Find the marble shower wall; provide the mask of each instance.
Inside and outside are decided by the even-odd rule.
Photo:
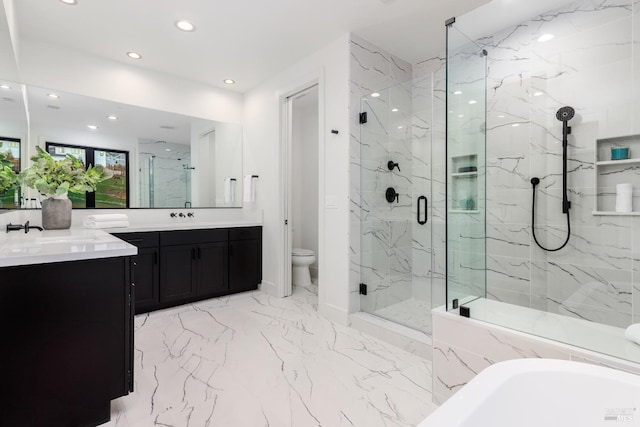
[[[190,147],[189,145],[173,143],[159,143],[155,141],[139,141],[139,148],[140,159],[139,163],[140,179],[140,207],[149,207],[149,199],[150,167],[149,158],[153,155],[154,179],[154,207],[183,207],[186,201],[190,201],[191,173]]]
[[[431,225],[419,226],[416,221],[417,208],[416,198],[423,194],[430,198],[431,186],[430,176],[431,146],[431,75],[423,79],[416,85],[412,80],[413,69],[412,65],[353,35],[351,42],[351,130],[351,254],[350,307],[352,312],[361,311],[372,312],[407,299],[415,298],[430,302],[431,292],[429,284],[431,272]],[[393,187],[399,195],[398,202],[388,203],[384,197],[387,187]],[[360,299],[357,285],[362,282],[368,284],[368,295]],[[362,110],[368,113],[368,123],[360,127],[357,114]],[[386,163],[391,160],[400,167],[390,172]],[[369,96],[375,92],[381,96]]]
[[[578,1],[478,40],[488,52],[487,119],[487,296],[492,299],[622,327],[640,320],[639,293],[640,218],[628,216],[593,216],[597,198],[603,199],[615,193],[615,183],[633,182],[635,187],[634,209],[640,211],[640,166],[595,170],[596,140],[640,134],[640,81],[639,2],[629,0]],[[556,252],[543,252],[533,241],[531,222],[531,177],[539,177],[536,212],[536,238],[547,247],[559,247],[567,233],[566,218],[561,211],[562,187],[562,124],[555,117],[558,108],[567,105],[574,107],[576,112],[569,141],[568,180],[571,221],[571,238],[566,248]],[[545,43],[537,39],[544,34],[553,34],[555,38]],[[600,185],[595,186],[597,172]]]

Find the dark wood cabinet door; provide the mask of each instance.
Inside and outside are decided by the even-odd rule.
[[[233,292],[252,290],[256,289],[261,280],[261,251],[262,247],[261,240],[257,239],[252,239],[248,240],[233,240],[229,242],[229,289]]]
[[[133,275],[133,279],[136,289],[135,312],[137,314],[143,313],[154,309],[160,302],[159,295],[159,289],[160,285],[159,280],[159,247],[152,248],[138,248],[138,255],[131,257]]]
[[[161,246],[160,257],[160,302],[164,303],[168,302],[186,300],[196,295],[196,279],[195,275],[196,255],[196,249],[194,245]]]
[[[227,241],[217,242],[201,244],[197,245],[198,271],[198,296],[216,296],[228,293],[227,256]]]

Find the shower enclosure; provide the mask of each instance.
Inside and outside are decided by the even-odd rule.
[[[443,217],[436,221],[439,225],[434,225],[432,168],[433,108],[433,77],[428,76],[403,83],[369,94],[361,99],[360,132],[360,213],[360,310],[428,334],[431,333],[432,284],[434,277],[434,255],[432,244],[434,227],[443,230]],[[441,274],[441,289],[445,290]]]
[[[140,207],[191,207],[191,182],[193,169],[190,164],[190,147],[183,144],[168,143],[163,141],[141,141],[139,157]]]
[[[458,310],[474,318],[640,363],[640,350],[624,339],[624,328],[640,321],[640,198],[640,3],[627,0],[582,1],[492,2],[458,18],[447,26],[447,240],[447,310]],[[616,212],[616,186],[634,187],[633,212]],[[568,125],[572,130],[567,136],[566,167],[563,158],[563,129]],[[569,122],[558,116],[566,105],[575,110]],[[628,149],[631,154],[620,160],[611,153],[615,148]],[[564,209],[570,211],[570,230]],[[540,245],[557,251],[541,250]]]

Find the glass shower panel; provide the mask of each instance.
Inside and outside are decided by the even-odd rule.
[[[485,295],[486,289],[486,213],[486,52],[450,24],[447,28],[447,86],[446,90],[447,108],[446,120],[447,124],[446,141],[447,175],[447,310]]]
[[[361,189],[361,264],[360,278],[367,291],[361,297],[361,310],[426,333],[431,333],[430,315],[431,305],[431,224],[428,220],[431,185],[431,76],[418,81],[409,81],[373,93],[361,99],[361,112],[366,114],[366,122],[361,124]]]

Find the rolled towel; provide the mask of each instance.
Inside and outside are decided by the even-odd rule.
[[[125,214],[97,214],[95,215],[88,215],[85,221],[98,223],[98,222],[121,221],[128,221],[128,216]]]
[[[126,228],[130,225],[128,221],[113,221],[91,222],[85,220],[84,225],[86,228],[95,229],[118,228]]]
[[[637,344],[640,344],[640,323],[635,323],[637,324],[633,324],[626,328],[625,333],[625,338]]]

